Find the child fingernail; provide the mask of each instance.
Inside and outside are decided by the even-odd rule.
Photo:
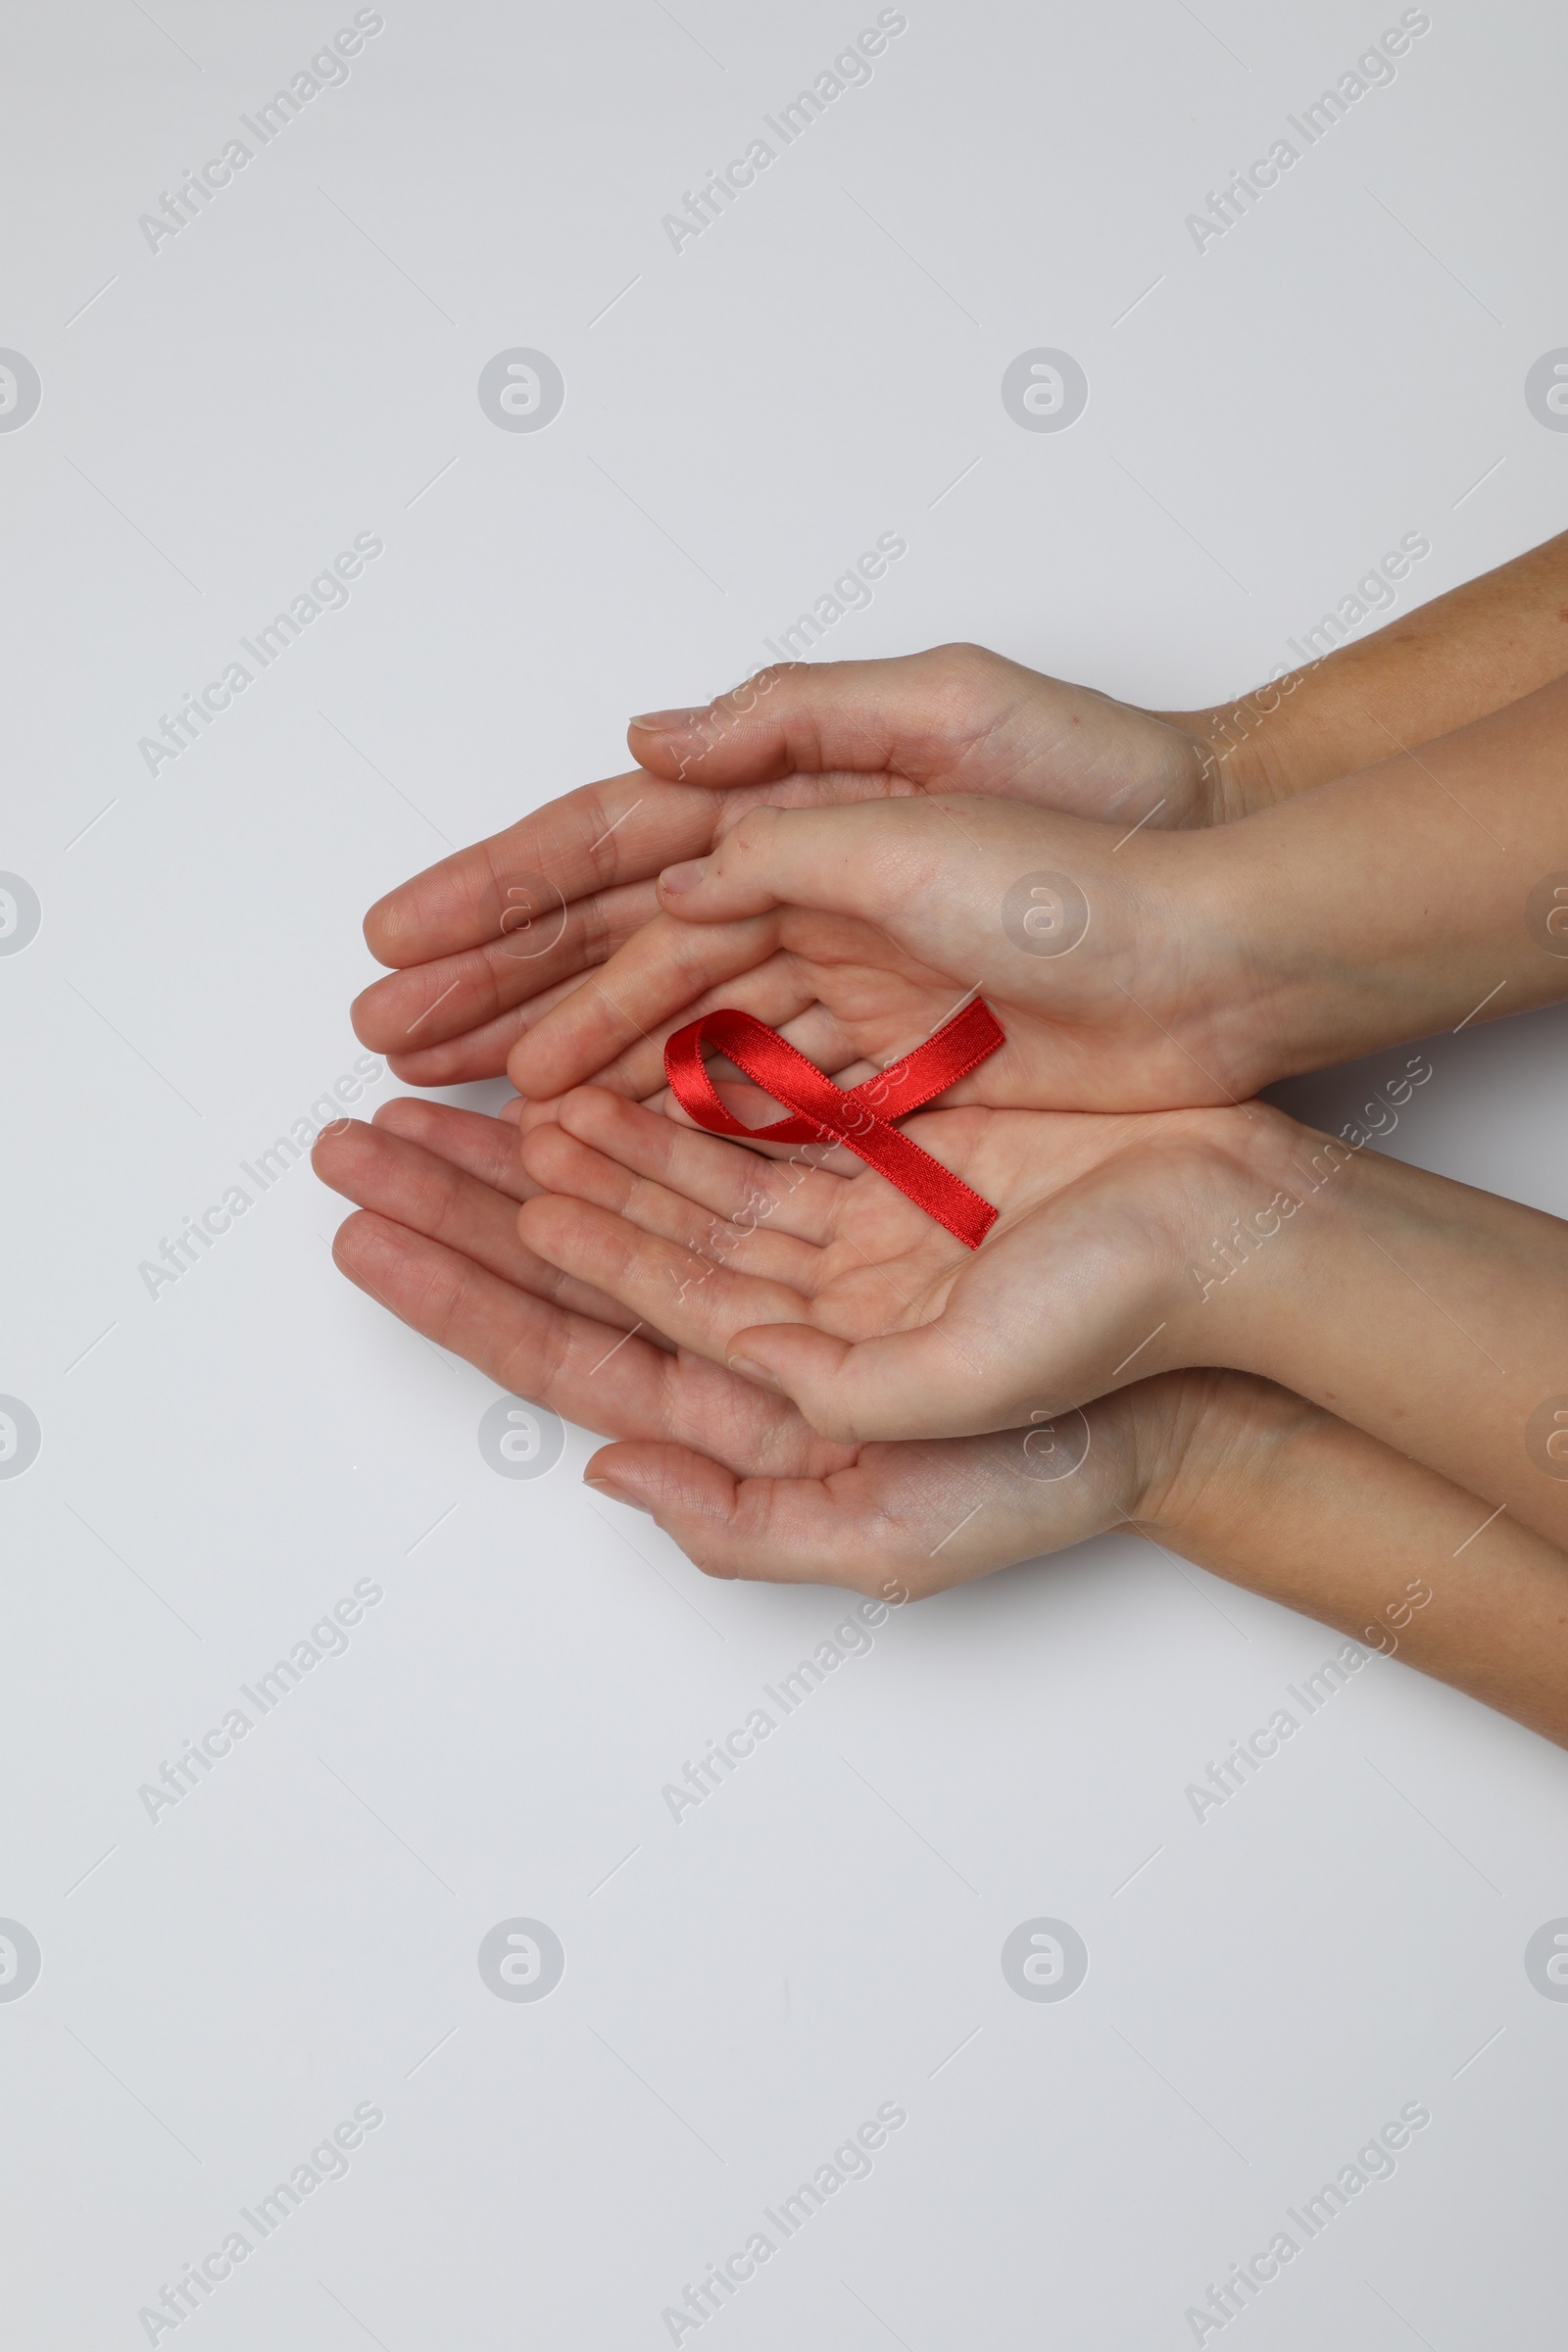
[[[735,1374],[756,1384],[777,1390],[778,1384],[775,1375],[765,1367],[754,1360],[743,1355],[732,1355],[726,1359],[726,1368]]]
[[[660,889],[667,895],[679,895],[692,889],[702,882],[708,872],[708,860],[700,859],[679,863],[663,870],[660,877]]]

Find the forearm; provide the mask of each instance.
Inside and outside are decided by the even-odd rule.
[[[1489,1508],[1473,1494],[1282,1389],[1233,1375],[1193,1373],[1147,1385],[1152,1398],[1169,1389],[1169,1475],[1152,1478],[1136,1521],[1139,1531],[1225,1578],[1331,1626],[1362,1644],[1447,1682],[1568,1746],[1568,1557],[1505,1513],[1478,1534]]]
[[[1559,1001],[1568,995],[1568,681],[1567,676],[1472,726],[1227,828],[1146,842],[1136,856],[1152,877],[1166,860],[1175,897],[1186,887],[1199,929],[1240,957],[1245,985],[1225,988],[1215,1015],[1220,1032],[1247,1030],[1240,1063],[1252,1087],[1427,1034]]]
[[[1568,671],[1568,532],[1358,639],[1320,656],[1284,676],[1215,709],[1155,714],[1199,739],[1209,751],[1216,818],[1235,818],[1373,763],[1399,746],[1418,746],[1476,721]]]
[[[1303,1128],[1258,1109],[1255,1201],[1196,1253],[1186,1270],[1186,1303],[1171,1320],[1186,1361],[1226,1364],[1275,1381],[1461,1485],[1554,1544],[1568,1544],[1568,1223]],[[1240,1204],[1247,1179],[1231,1188]]]

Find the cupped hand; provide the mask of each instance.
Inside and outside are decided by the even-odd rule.
[[[497,1075],[531,1023],[660,911],[653,881],[663,866],[707,854],[747,809],[762,804],[806,808],[933,793],[989,795],[1147,829],[1205,825],[1217,814],[1210,750],[1181,726],[966,645],[887,661],[777,667],[702,710],[654,713],[627,732],[636,769],[575,791],[418,874],[372,906],[364,926],[371,953],[394,971],[362,993],[352,1011],[357,1032],[406,1082],[435,1087]]]
[[[1001,1211],[982,1248],[971,1251],[893,1185],[841,1148],[827,1166],[814,1146],[773,1158],[677,1124],[603,1088],[581,1088],[521,1138],[523,1166],[541,1189],[518,1209],[523,1245],[565,1276],[592,1283],[678,1343],[787,1396],[814,1429],[843,1442],[979,1434],[1047,1419],[1157,1370],[1199,1363],[1217,1335],[1190,1269],[1242,1213],[1264,1206],[1300,1129],[1265,1106],[1112,1117],[977,1109],[933,1110],[906,1121],[901,1130]]]
[[[692,1349],[673,1349],[620,1303],[543,1261],[516,1238],[517,1207],[534,1190],[517,1165],[514,1127],[441,1105],[406,1101],[382,1106],[372,1127],[346,1121],[318,1140],[313,1160],[321,1179],[359,1205],[336,1234],[333,1256],[348,1278],[431,1342],[462,1355],[501,1386],[616,1442],[595,1454],[584,1475],[598,1491],[649,1513],[703,1570],[715,1576],[841,1585],[888,1598],[918,1597],[1119,1525],[1146,1509],[1178,1409],[1180,1383],[1152,1381],[1079,1413],[1001,1433],[931,1443],[864,1444],[820,1438],[793,1405]]]
[[[1564,1742],[1563,1556],[1478,1498],[1265,1379],[1196,1370],[1147,1378],[1084,1408],[1004,1433],[925,1443],[857,1443],[817,1438],[790,1403],[699,1356],[649,1344],[612,1304],[600,1316],[517,1243],[515,1130],[427,1103],[388,1104],[372,1129],[345,1125],[317,1144],[319,1171],[366,1206],[341,1228],[336,1256],[350,1277],[409,1323],[512,1390],[616,1439],[587,1465],[598,1491],[645,1511],[710,1575],[846,1586],[888,1603],[922,1596],[1117,1527],[1148,1536],[1206,1567],[1452,1682]]]
[[[542,1102],[589,1080],[648,1102],[662,1085],[662,1048],[673,1029],[719,1004],[754,1012],[845,1085],[915,1047],[971,995],[981,991],[1001,1021],[1007,1043],[952,1091],[951,1102],[1124,1111],[1242,1102],[1272,1076],[1302,978],[1299,954],[1272,936],[1253,942],[1231,896],[1233,827],[1211,834],[1126,840],[1110,827],[997,800],[919,799],[852,808],[750,810],[708,858],[665,871],[659,888],[664,915],[641,929],[592,980],[545,1010],[510,1054],[509,1073],[520,1096]]]

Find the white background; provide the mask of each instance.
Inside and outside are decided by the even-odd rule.
[[[708,1585],[646,1521],[583,1494],[584,1434],[537,1484],[494,1476],[474,1439],[495,1391],[340,1281],[325,1249],[342,1204],[298,1166],[156,1301],[136,1268],[351,1065],[364,906],[430,858],[623,761],[624,715],[724,687],[882,531],[910,549],[821,653],[887,654],[960,636],[1149,704],[1191,704],[1251,684],[1405,532],[1431,537],[1404,600],[1437,594],[1562,526],[1568,448],[1525,408],[1526,368],[1567,336],[1560,11],[1434,0],[1432,29],[1242,223],[1200,255],[1183,222],[1399,13],[1138,0],[1117,8],[910,2],[907,31],[717,223],[676,255],[660,220],[875,17],[844,0],[773,8],[387,0],[384,31],[194,222],[151,252],[137,220],[352,18],[348,6],[67,0],[14,15],[5,37],[1,338],[38,368],[43,406],[0,446],[6,535],[1,861],[39,893],[42,930],[0,969],[8,1138],[1,1385],[39,1416],[40,1458],[0,1490],[0,1910],[38,1937],[43,1975],[0,2019],[7,2344],[78,2352],[146,2342],[137,2315],[363,2100],[385,2124],[177,2332],[199,2351],[660,2346],[662,2311],[886,2100],[908,2125],[700,2334],[722,2352],[1188,2344],[1187,2310],[1409,2100],[1432,2125],[1225,2332],[1262,2352],[1545,2347],[1561,2328],[1567,2014],[1526,1980],[1526,1937],[1567,1907],[1565,1757],[1397,1663],[1371,1663],[1237,1800],[1200,1826],[1183,1794],[1338,1639],[1128,1541],[1106,1540],[900,1614],[710,1803],[675,1826],[659,1791],[843,1615],[832,1593]],[[1448,1038],[1388,1149],[1566,1214],[1560,1012]],[[136,743],[362,531],[386,553],[196,744],[151,778]],[[191,1795],[151,1823],[136,1791],[363,1577],[385,1600]],[[1059,2006],[1019,2001],[998,1966],[1006,1932],[1037,1913],[1067,1918],[1090,1946],[1088,1982]],[[1005,364],[1041,344],[1078,357],[1092,397],[1069,432],[1021,432],[998,397]],[[566,1976],[538,2005],[497,2001],[474,1965],[481,1935],[519,1913],[560,1934]],[[499,432],[474,396],[483,363],[516,344],[548,351],[568,388],[548,431]],[[1331,1125],[1363,1100],[1354,1071],[1290,1093]]]

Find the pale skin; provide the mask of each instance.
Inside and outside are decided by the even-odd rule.
[[[1510,951],[1484,1017],[1562,995],[1560,957],[1520,955],[1524,890],[1568,855],[1542,813],[1561,804],[1551,758],[1562,712],[1544,696],[1509,735],[1465,739],[1466,724],[1559,676],[1568,659],[1568,539],[1553,543],[1227,710],[1168,715],[1137,711],[965,647],[888,663],[782,670],[700,712],[658,714],[630,731],[639,770],[575,794],[418,877],[370,912],[366,931],[381,959],[402,967],[359,1000],[355,1024],[406,1079],[431,1085],[495,1074],[508,1063],[536,1096],[523,1120],[542,1123],[529,1151],[582,1150],[601,1164],[591,1194],[614,1158],[570,1130],[593,1116],[585,1089],[564,1107],[537,1099],[591,1073],[628,1094],[658,1098],[662,1036],[708,1002],[748,1004],[847,1084],[913,1045],[974,981],[947,986],[980,933],[950,914],[934,957],[932,923],[901,945],[855,906],[775,905],[767,895],[754,913],[703,904],[709,878],[657,895],[651,878],[662,862],[699,859],[743,832],[750,853],[778,808],[863,818],[879,801],[899,831],[886,835],[885,913],[895,923],[911,860],[961,872],[981,837],[994,868],[1028,841],[1028,871],[1072,848],[1088,862],[1097,918],[1073,956],[1011,979],[1007,1051],[969,1091],[977,1103],[1075,1100],[1124,1111],[1130,1102],[1230,1104],[1256,1129],[1278,1115],[1239,1103],[1263,1079],[1445,1024],[1476,965]],[[1355,765],[1368,768],[1316,824],[1281,833],[1234,825],[1248,840],[1230,898],[1213,862],[1158,863],[1161,832],[1200,832],[1313,789]],[[394,1138],[378,1120],[354,1196],[378,1210],[379,1297],[417,1324],[429,1273],[395,1206],[367,1196],[400,1189]],[[1463,1371],[1424,1361],[1413,1412],[1444,1470],[1465,1472],[1441,1446],[1446,1431],[1472,1440],[1466,1461],[1486,1493],[1498,1436],[1519,1447],[1519,1424],[1495,1395],[1482,1432],[1464,1422]],[[1414,1270],[1434,1234],[1447,1240],[1452,1202],[1376,1200],[1391,1282],[1431,1298]],[[1223,1178],[1248,1162],[1230,1131],[1179,1138],[1191,1174],[1188,1204],[1245,1215]],[[1539,1266],[1541,1233],[1482,1233],[1474,1218],[1469,1260],[1479,1306],[1495,1308],[1498,1264],[1517,1287],[1524,1258]],[[1361,892],[1321,902],[1318,938],[1292,934],[1299,859],[1330,881],[1332,863]],[[534,1274],[624,1333],[631,1311],[529,1252]],[[1232,1342],[1197,1360],[1268,1360],[1268,1317],[1231,1313]],[[1396,1446],[1414,1452],[1403,1407],[1374,1369],[1365,1378],[1367,1427],[1382,1408]],[[564,1198],[525,1208],[548,1251],[572,1256],[564,1235],[580,1205]],[[1250,1299],[1289,1227],[1279,1224],[1270,1257],[1245,1261],[1242,1280],[1196,1296],[1200,1308]],[[1539,1330],[1528,1331],[1523,1370],[1503,1365],[1470,1319],[1460,1337],[1505,1380],[1529,1384],[1541,1359]],[[1343,1366],[1307,1352],[1292,1377],[1330,1399]],[[760,1326],[763,1355],[795,1336],[842,1342],[845,1335],[772,1319]],[[1396,887],[1366,888],[1391,845],[1390,814],[1404,837]],[[1371,1310],[1368,1285],[1345,1282],[1346,1301],[1387,1336],[1399,1316]],[[1313,1228],[1353,1191],[1336,1175],[1310,1203]],[[1511,1668],[1488,1695],[1533,1722]],[[850,1341],[852,1351],[920,1336],[916,1321]],[[1196,906],[1208,886],[1209,928],[1149,920]],[[644,1243],[669,1237],[646,1234],[620,1250],[616,1281],[626,1288]],[[1065,968],[1094,941],[1099,988]],[[951,832],[934,856],[917,829],[935,818]],[[632,941],[617,969],[579,989],[583,977]],[[1136,1152],[1107,1150],[1100,1164],[1125,1177]],[[1081,1119],[1077,1127],[1130,1130],[1158,1121]],[[1126,1383],[1163,1359],[1152,1345],[1125,1372]],[[1412,1241],[1415,1260],[1399,1265],[1385,1244]],[[997,1164],[1008,1156],[1000,1128],[983,1149]],[[780,1365],[753,1358],[754,1374],[780,1381]],[[1113,1019],[1103,1016],[1107,974],[1117,982]],[[1001,973],[983,978],[992,1001],[1006,998]],[[1463,867],[1468,898],[1460,905],[1450,877]],[[1428,1335],[1409,1329],[1404,1344],[1419,1355]],[[824,1391],[817,1409],[844,1415]],[[1431,811],[1450,830],[1436,843]],[[744,1117],[767,1116],[754,1096]],[[1054,833],[1028,832],[1054,814]],[[711,1319],[718,1289],[700,1304]],[[617,1011],[606,1020],[604,983]],[[790,1572],[776,1552],[769,1573]]]
[[[541,1011],[508,1056],[518,1093],[541,1102],[589,1077],[644,1098],[658,1088],[662,1043],[675,1026],[721,1003],[757,1013],[831,1073],[891,1060],[927,1036],[967,994],[983,992],[1007,1033],[1007,1047],[965,1079],[954,1101],[1115,1111],[1245,1101],[1262,1085],[1409,1038],[1559,1001],[1568,993],[1568,938],[1542,933],[1538,896],[1560,870],[1568,907],[1568,677],[1452,736],[1219,829],[1119,836],[1113,827],[998,800],[925,796],[834,808],[747,810],[708,858],[667,868],[657,887],[662,917],[645,924],[592,980]],[[1067,946],[1020,933],[1017,895],[1043,877]]]
[[[528,1252],[517,1233],[516,1205],[534,1194],[506,1122],[406,1100],[379,1110],[374,1129],[346,1120],[318,1140],[315,1158],[321,1177],[362,1206],[339,1230],[333,1252],[350,1279],[432,1341],[465,1356],[499,1383],[614,1440],[589,1462],[588,1481],[608,1497],[645,1511],[710,1576],[838,1584],[886,1598],[918,1597],[1120,1527],[1460,1688],[1568,1744],[1568,1558],[1504,1513],[1477,1536],[1487,1509],[1460,1487],[1268,1382],[1226,1372],[1186,1372],[1144,1379],[1088,1407],[1086,1429],[1071,1418],[977,1437],[885,1444],[820,1438],[789,1402],[700,1354],[627,1331],[634,1317]]]
[[[1568,670],[1568,533],[1281,681],[1217,710],[1157,714],[1037,673],[976,647],[956,646],[895,661],[797,666],[771,671],[702,710],[656,713],[628,730],[635,769],[571,793],[404,884],[370,909],[365,929],[373,955],[396,970],[364,992],[354,1007],[355,1028],[407,1084],[445,1085],[500,1074],[511,1049],[554,999],[603,962],[659,909],[653,884],[661,868],[704,856],[746,809],[760,803],[820,807],[923,793],[982,795],[1145,831],[1202,827],[1250,812],[1462,728]]]
[[[918,1113],[901,1129],[1002,1210],[982,1248],[972,1252],[882,1177],[845,1153],[846,1173],[798,1166],[694,1131],[600,1088],[582,1088],[521,1139],[524,1169],[542,1189],[517,1214],[521,1240],[563,1274],[596,1282],[631,1315],[789,1397],[813,1428],[844,1441],[979,1434],[1088,1401],[1155,1371],[1209,1365],[1250,1372],[1286,1386],[1451,1478],[1557,1544],[1568,1542],[1568,1485],[1531,1418],[1547,1398],[1568,1396],[1568,1224],[1309,1131],[1268,1105],[1120,1116],[946,1109]]]
[[[1083,838],[1105,830],[984,801],[746,813],[710,858],[662,879],[674,921],[645,929],[593,987],[561,1004],[514,1053],[512,1067],[538,1098],[589,1068],[635,1095],[657,1084],[660,1013],[701,1006],[682,928],[776,971],[775,935],[812,938],[792,972],[809,998],[794,1028],[803,1050],[849,1080],[909,1047],[977,980],[1003,1018],[1009,1045],[949,1097],[993,1105],[1054,1100],[1125,1106],[1115,1120],[931,1112],[906,1129],[1006,1212],[974,1261],[908,1203],[865,1181],[808,1234],[819,1251],[771,1290],[740,1283],[765,1250],[759,1241],[701,1289],[707,1334],[670,1322],[677,1336],[780,1386],[818,1429],[886,1438],[1008,1426],[1034,1395],[1079,1404],[1109,1387],[1136,1350],[1138,1371],[1219,1362],[1287,1384],[1502,1503],[1555,1541],[1568,1535],[1568,1492],[1532,1451],[1533,1413],[1568,1386],[1558,1302],[1568,1289],[1568,1231],[1552,1218],[1373,1157],[1333,1152],[1258,1103],[1140,1125],[1126,1104],[1245,1093],[1271,1076],[1474,1015],[1480,994],[1541,1004],[1568,994],[1568,959],[1525,920],[1528,886],[1560,830],[1564,680],[1377,778],[1348,780],[1215,834],[1151,840],[1114,883],[1098,879]],[[692,1242],[648,1181],[660,1152],[687,1152],[671,1190],[690,1193],[719,1146],[676,1143],[662,1122],[612,1121],[608,1096],[596,1089],[524,1114],[548,1121],[522,1143],[529,1171],[561,1198],[523,1209],[523,1228],[540,1251],[570,1271],[613,1258],[616,1295],[662,1323],[660,1246]],[[1069,955],[1040,958],[1010,940],[995,913],[1025,835],[1071,825],[1090,906],[1109,910]],[[1444,771],[1527,843],[1481,871],[1456,836],[1473,821],[1450,791],[1412,803]],[[1261,1278],[1204,1279],[1238,1223],[1243,1256],[1307,1209]],[[1173,855],[1232,875],[1230,917],[1189,865],[1186,889],[1159,880]],[[638,1175],[625,1201],[591,1155],[563,1149],[568,1132]],[[1410,834],[1395,906],[1373,844]],[[1222,982],[1206,1001],[1187,949],[1207,935]],[[896,1215],[909,1219],[916,1263],[877,1254]],[[943,828],[959,811],[971,854],[955,860]],[[1168,934],[1197,904],[1201,914],[1177,947]],[[654,1224],[645,1247],[625,1243],[626,1222]],[[639,1042],[611,1060],[628,1012]],[[1303,963],[1282,946],[1295,911]],[[1143,1025],[1151,994],[1171,1015]]]

